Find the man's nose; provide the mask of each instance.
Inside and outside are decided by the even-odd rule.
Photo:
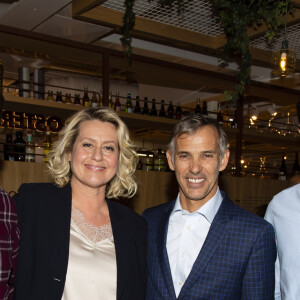
[[[195,174],[199,173],[202,169],[201,159],[196,158],[192,158],[190,162],[190,172],[194,173]]]

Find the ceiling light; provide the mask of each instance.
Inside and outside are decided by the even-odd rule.
[[[285,77],[290,74],[294,72],[296,67],[296,55],[294,50],[289,49],[288,45],[288,41],[286,36],[287,32],[287,0],[286,3],[286,8],[285,23],[284,40],[282,41],[282,45],[280,50],[274,52],[272,56],[272,74],[275,76]]]

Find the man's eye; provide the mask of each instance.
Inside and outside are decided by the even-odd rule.
[[[180,154],[179,157],[181,159],[187,159],[188,158],[188,154]]]
[[[212,158],[214,156],[211,154],[204,154],[203,157],[206,158]]]

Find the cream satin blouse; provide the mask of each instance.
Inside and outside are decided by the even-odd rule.
[[[109,300],[115,300],[117,291],[117,275],[115,249],[114,242],[112,234],[111,225],[104,225],[100,227],[85,223],[83,214],[79,210],[72,209],[72,215],[70,235],[70,240],[69,259],[65,285],[62,300],[102,299]]]

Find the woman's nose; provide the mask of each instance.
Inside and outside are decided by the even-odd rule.
[[[95,148],[92,154],[92,159],[96,160],[97,161],[101,161],[103,157],[102,150],[101,148],[95,147]]]

